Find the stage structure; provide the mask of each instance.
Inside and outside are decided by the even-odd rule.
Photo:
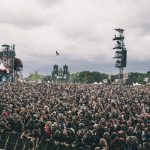
[[[6,82],[7,81],[14,81],[19,77],[21,76],[21,72],[23,68],[23,65],[20,59],[16,58],[15,45],[13,44],[14,45],[10,45],[4,44],[3,46],[2,44],[2,49],[0,51],[0,62],[2,67],[6,69],[2,69],[6,71],[0,71],[0,79],[2,82],[4,78]]]
[[[69,69],[68,71],[68,66],[65,64],[63,67],[63,69],[59,68],[61,69],[59,69],[58,65],[55,64],[53,67],[52,76],[52,82],[57,83],[65,83],[69,82],[70,76]]]
[[[125,47],[124,40],[125,38],[123,32],[126,30],[122,29],[119,28],[114,30],[118,31],[117,32],[117,36],[116,34],[113,40],[116,41],[116,44],[114,48],[112,48],[116,50],[115,55],[116,62],[115,67],[118,68],[119,68],[119,82],[121,86],[123,83],[123,75],[124,67],[126,67],[127,61],[127,51]]]

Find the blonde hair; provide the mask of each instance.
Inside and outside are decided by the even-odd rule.
[[[99,142],[99,144],[105,147],[109,146],[107,145],[107,141],[103,138],[101,138]]]

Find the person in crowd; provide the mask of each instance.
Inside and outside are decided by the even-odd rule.
[[[115,85],[111,86],[104,85],[82,84],[63,84],[41,83],[5,83],[0,85],[0,114],[0,129],[6,132],[21,134],[20,139],[28,139],[28,143],[29,149],[40,149],[40,145],[45,141],[49,141],[56,148],[78,150],[137,150],[139,149],[146,150],[150,149],[150,87],[148,86],[121,87]]]

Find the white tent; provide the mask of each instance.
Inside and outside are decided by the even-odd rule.
[[[103,82],[98,83],[101,85],[102,83]]]
[[[135,86],[142,85],[140,84],[136,82],[137,83],[133,83],[134,87]]]
[[[92,83],[95,84],[99,84],[96,82]]]
[[[7,70],[7,68],[2,64],[4,63],[0,63],[0,70],[3,71]]]

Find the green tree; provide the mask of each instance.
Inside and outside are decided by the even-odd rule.
[[[35,71],[35,72],[29,75],[29,77],[27,77],[27,80],[32,81],[36,81],[43,80],[44,76],[39,74],[38,71]]]
[[[108,75],[103,73],[97,72],[83,71],[82,72],[78,72],[78,73],[71,74],[71,78],[72,82],[89,83],[99,82],[108,77]]]

